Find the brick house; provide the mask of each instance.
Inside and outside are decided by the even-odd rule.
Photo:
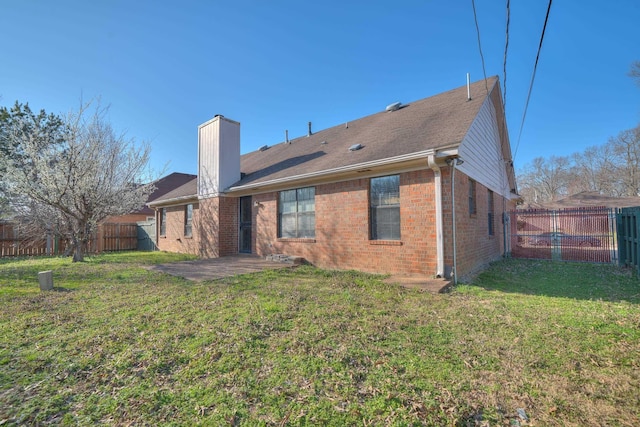
[[[309,134],[240,155],[240,124],[219,115],[198,127],[198,176],[149,204],[157,214],[159,249],[215,257],[244,253],[257,255],[284,254],[302,257],[316,266],[333,269],[354,269],[371,272],[448,277],[455,271],[460,278],[473,273],[504,254],[503,212],[515,207],[516,185],[498,78],[494,77],[408,104],[391,104],[381,112],[313,133],[309,122]]]
[[[196,175],[174,172],[170,174],[160,178],[154,182],[155,188],[153,192],[148,196],[147,204],[160,198],[169,192],[196,178]],[[113,216],[108,218],[103,222],[114,223],[128,223],[144,221],[151,219],[155,220],[156,211],[147,206],[145,206],[140,209],[125,215]]]

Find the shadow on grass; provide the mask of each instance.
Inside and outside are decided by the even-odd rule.
[[[614,302],[624,301],[635,304],[640,304],[640,280],[632,274],[630,270],[620,268],[612,265],[538,260],[506,259],[493,264],[471,281],[469,285],[502,292],[588,300],[600,300]]]

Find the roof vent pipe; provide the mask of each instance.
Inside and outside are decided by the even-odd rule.
[[[290,143],[288,135],[288,130],[285,130],[285,141],[286,143]]]
[[[310,120],[308,123],[308,135],[307,135],[308,137],[312,135],[312,131],[311,129],[312,123]]]
[[[470,74],[468,73],[466,74],[467,86],[467,100],[469,101],[471,100],[470,89]]]
[[[396,102],[387,106],[386,109],[387,112],[392,112],[397,110],[401,108],[401,102]]]

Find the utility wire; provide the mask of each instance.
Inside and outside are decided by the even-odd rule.
[[[540,54],[542,46],[546,28],[552,4],[552,0],[549,0],[548,6],[540,40],[535,62],[532,75],[524,110],[516,147],[513,158],[515,159],[519,146],[524,124],[529,103],[534,82],[535,77]]]
[[[507,133],[506,103],[507,97],[507,62],[509,42],[510,18],[510,0],[506,0],[506,15],[505,38],[505,43],[503,65],[503,91],[502,114],[502,123],[500,135],[501,158],[505,161],[506,174],[509,174],[513,169],[513,156],[510,156],[510,160],[504,160],[504,144],[509,145]],[[503,174],[502,177],[502,185],[505,186],[505,180],[510,178]],[[515,175],[514,177],[514,184],[515,182]]]
[[[474,17],[477,35],[478,44],[480,56],[481,57],[482,65],[487,96],[489,95],[488,85],[487,80],[485,67],[485,63],[482,50],[480,37],[480,33],[477,16],[476,12],[475,1],[471,0]]]
[[[509,42],[510,13],[510,0],[506,0],[506,29],[505,44],[503,66],[503,108],[506,113],[507,84],[507,58]]]

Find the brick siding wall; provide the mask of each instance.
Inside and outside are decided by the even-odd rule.
[[[220,225],[219,237],[220,251],[220,256],[225,256],[235,254],[237,254],[239,250],[239,199],[234,197],[221,197],[219,200],[219,207],[220,217],[222,221]]]
[[[199,254],[199,238],[195,223],[199,214],[200,208],[198,203],[194,203],[193,212],[193,219],[192,236],[188,237],[184,235],[185,205],[167,207],[166,222],[166,231],[165,235],[160,235],[160,222],[161,208],[156,212],[157,242],[158,249],[163,251],[195,254]]]
[[[471,276],[492,261],[500,259],[504,252],[504,238],[503,213],[515,207],[513,203],[503,198],[496,192],[493,196],[493,235],[489,235],[488,215],[489,211],[488,202],[489,198],[488,194],[489,190],[478,182],[475,183],[476,213],[470,215],[469,206],[469,188],[471,181],[468,176],[456,170],[455,177],[456,235],[457,257],[457,269],[459,279],[463,281]],[[445,265],[453,266],[453,244],[451,202],[451,176],[448,169],[443,176],[443,192],[445,243]]]
[[[369,216],[369,178],[315,186],[315,239],[278,239],[277,234],[277,192],[253,196],[260,206],[254,209],[255,252],[262,256],[277,253],[301,256],[313,264],[324,268],[351,269],[374,272],[435,274],[436,269],[435,222],[435,209],[433,187],[433,172],[425,170],[400,174],[400,197],[401,241],[370,241]]]
[[[234,197],[214,197],[202,200],[198,203],[194,203],[192,222],[192,236],[188,237],[184,235],[185,205],[167,207],[166,232],[165,236],[159,236],[160,213],[159,209],[156,219],[158,230],[158,248],[163,251],[189,253],[205,258],[212,258],[234,254],[238,252],[238,199]]]
[[[353,269],[372,272],[434,275],[436,271],[436,247],[434,175],[430,169],[400,174],[400,199],[401,239],[397,241],[382,241],[370,240],[369,201],[369,178],[315,186],[315,239],[283,239],[277,237],[278,205],[278,192],[254,195],[252,199],[252,253],[262,256],[281,253],[303,257],[316,266],[332,269]],[[161,250],[193,253],[205,258],[229,255],[238,253],[239,199],[234,197],[218,197],[203,200],[194,205],[192,238],[184,238],[184,206],[167,207],[167,236],[160,236],[158,245]],[[488,235],[488,189],[476,182],[476,213],[470,216],[468,208],[469,178],[458,170],[455,177],[456,183],[457,262],[459,279],[468,276],[493,260],[500,258],[503,252],[503,236],[502,213],[514,206],[504,204],[498,193],[494,194],[494,235]],[[442,181],[445,265],[450,269],[453,263],[452,211],[451,206],[451,177],[449,168],[442,168]]]

